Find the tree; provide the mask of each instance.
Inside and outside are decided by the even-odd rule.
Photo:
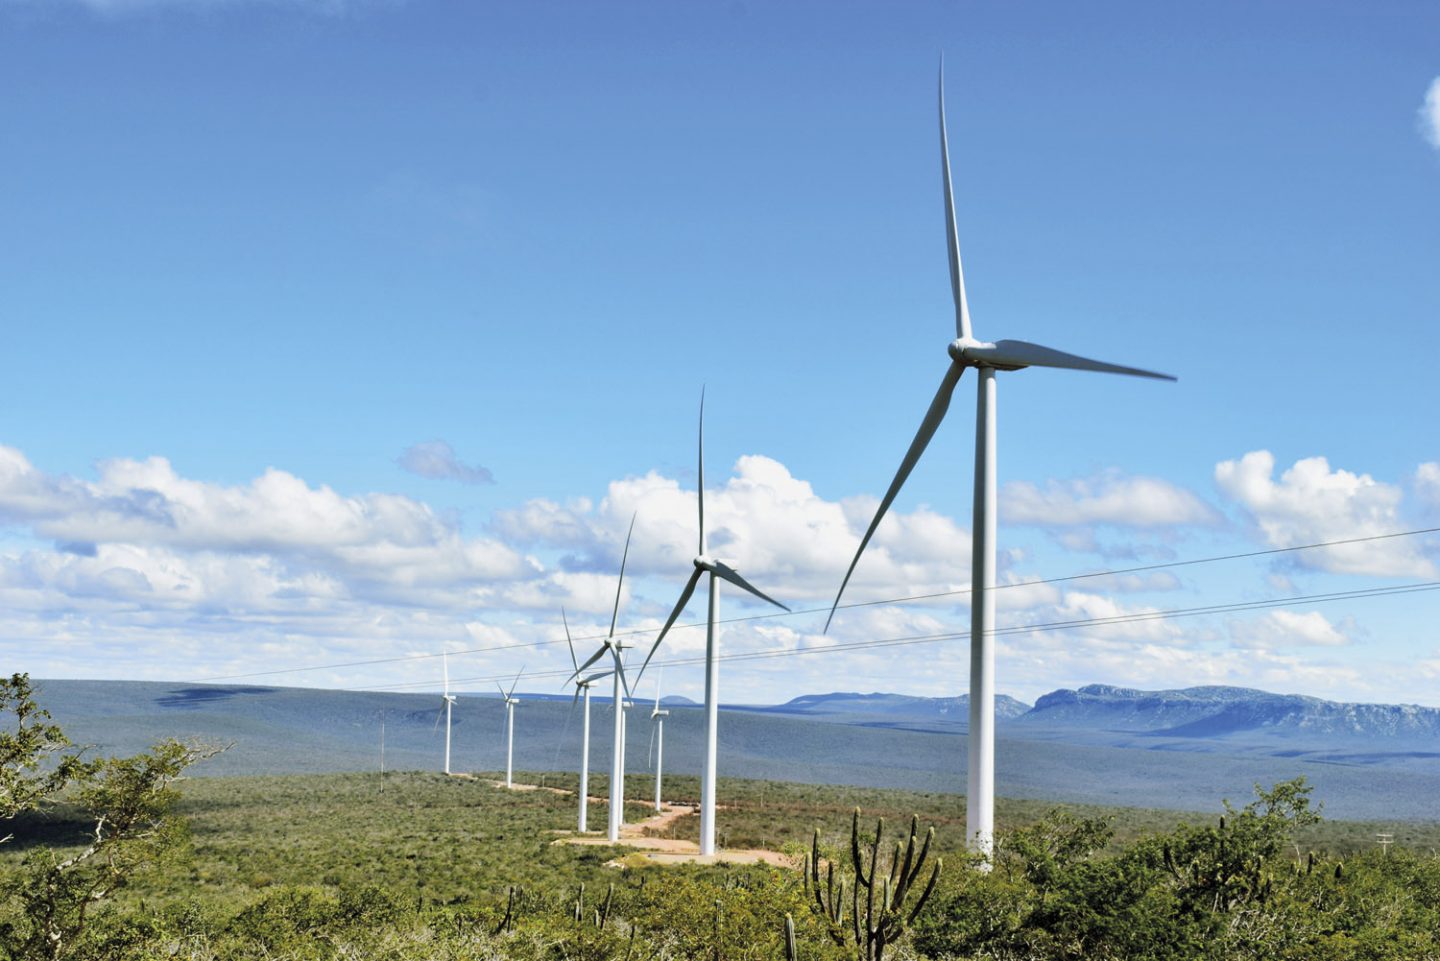
[[[79,850],[39,848],[27,856],[19,869],[0,879],[0,897],[15,911],[0,926],[0,948],[12,958],[57,960],[77,953],[91,910],[143,870],[178,849],[184,837],[184,825],[170,811],[178,795],[173,786],[188,766],[222,749],[167,740],[136,756],[83,761],[77,753],[64,753],[70,741],[35,703],[28,676],[19,674],[0,682],[0,709],[16,718],[16,731],[0,733],[0,814],[7,820],[60,799],[61,791],[76,804],[90,828]]]

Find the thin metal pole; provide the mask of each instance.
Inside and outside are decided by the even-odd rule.
[[[655,809],[658,814],[662,809],[662,795],[661,782],[663,759],[663,717],[657,717],[656,748],[655,781]]]
[[[994,839],[994,659],[993,640],[996,545],[996,381],[994,368],[979,368],[976,431],[976,453],[972,534],[971,656],[970,671],[967,781],[967,842],[970,849],[984,856],[983,870],[989,871]]]
[[[709,594],[707,627],[705,701],[706,719],[706,750],[702,775],[701,819],[700,833],[700,855],[707,856],[715,854],[715,825],[719,671],[716,629],[718,598],[718,586],[716,577],[712,571],[709,575]]]
[[[446,711],[446,725],[445,746],[444,773],[448,775],[451,773],[451,716],[452,702],[447,698],[445,703]]]
[[[619,840],[623,802],[622,772],[623,768],[623,692],[619,671],[613,674],[613,702],[614,708],[613,731],[613,742],[608,819],[608,840],[615,842]]]
[[[513,745],[514,721],[514,706],[513,701],[507,701],[507,749],[506,788],[512,787]]]
[[[588,801],[589,746],[590,740],[590,689],[588,683],[582,688],[584,697],[582,731],[582,749],[579,788],[579,811],[578,828],[581,833],[587,832]]]

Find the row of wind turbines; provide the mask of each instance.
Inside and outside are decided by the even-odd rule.
[[[997,373],[1039,367],[1121,374],[1174,381],[1170,375],[1098,361],[1022,340],[981,341],[974,336],[960,257],[948,152],[942,68],[939,87],[939,127],[949,275],[955,315],[955,337],[945,346],[949,361],[937,391],[843,578],[825,625],[827,632],[849,581],[876,530],[945,417],[957,386],[967,368],[976,370],[977,392],[971,557],[971,611],[967,793],[967,835],[970,847],[988,861],[994,849],[994,591],[996,579],[996,504]],[[634,682],[638,684],[666,636],[689,603],[702,578],[707,578],[708,598],[705,668],[705,752],[702,773],[700,854],[715,853],[716,776],[719,678],[718,605],[721,580],[769,604],[790,610],[748,582],[734,568],[706,552],[703,437],[704,399],[702,390],[699,437],[698,548],[689,577],[674,608],[648,651]],[[608,837],[617,841],[623,817],[625,702],[633,688],[625,674],[622,643],[615,635],[620,596],[619,586],[609,632],[599,649],[581,664],[570,641],[576,699],[584,698],[579,827],[585,831],[589,748],[590,686],[610,677],[615,708]],[[506,696],[509,735],[513,744],[513,686]],[[607,670],[587,674],[608,652],[613,665]],[[658,689],[652,718],[663,725]],[[630,540],[628,533],[619,576],[622,584]],[[660,765],[656,763],[657,808],[660,796]],[[447,685],[445,711],[453,702]],[[510,757],[507,749],[507,785],[510,779]]]

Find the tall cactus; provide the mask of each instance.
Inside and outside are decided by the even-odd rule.
[[[913,817],[907,842],[897,842],[886,863],[881,854],[885,819],[878,819],[873,841],[866,850],[860,839],[860,809],[856,808],[852,817],[850,856],[854,880],[851,886],[850,925],[845,925],[845,876],[832,861],[827,861],[823,888],[820,871],[821,858],[818,828],[813,836],[812,851],[803,864],[804,883],[813,896],[817,913],[825,920],[829,935],[838,946],[854,945],[858,961],[883,961],[885,949],[896,941],[915,920],[933,892],[943,866],[938,857],[925,886],[912,905],[906,906],[928,859],[935,831],[930,827],[917,851],[919,825],[917,816]],[[862,908],[860,892],[863,887],[866,893]]]

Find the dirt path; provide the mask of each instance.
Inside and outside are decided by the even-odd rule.
[[[778,852],[760,849],[744,849],[722,850],[713,855],[701,856],[697,842],[683,839],[649,836],[646,831],[664,831],[681,818],[698,812],[698,806],[663,803],[660,811],[642,821],[622,825],[617,846],[635,849],[632,854],[607,862],[607,866],[625,868],[648,864],[705,863],[772,864],[778,866],[791,866],[791,859]],[[564,836],[551,843],[596,846],[612,846],[606,835],[593,833]],[[592,799],[602,802],[606,799]]]

